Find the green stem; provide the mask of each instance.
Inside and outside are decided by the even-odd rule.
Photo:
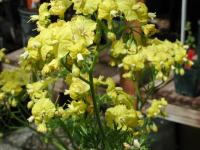
[[[98,124],[102,139],[104,145],[104,147],[106,142],[104,141],[106,140],[105,137],[106,139],[102,124],[100,118],[99,114],[100,114],[97,104],[96,100],[95,96],[96,97],[95,95],[94,86],[92,73],[89,73],[90,88],[90,90],[92,98],[94,109],[95,117]]]
[[[104,132],[103,127],[101,122],[99,109],[98,107],[96,98],[95,93],[94,87],[93,74],[94,67],[97,61],[98,55],[98,53],[97,53],[94,58],[94,60],[89,72],[89,80],[90,90],[92,98],[94,109],[94,113],[97,123],[99,127],[100,132],[102,139],[103,144],[106,150],[110,150],[110,148],[109,144],[106,140],[106,137]]]
[[[55,138],[51,140],[54,145],[54,147],[55,145],[57,149],[60,150],[68,150],[68,147],[67,146],[63,146],[65,145],[63,141],[61,140],[59,136],[57,136],[53,131],[52,133],[53,137],[55,137]]]
[[[58,142],[57,143],[57,138],[56,140],[52,140],[52,144],[59,150],[69,150],[65,148]]]

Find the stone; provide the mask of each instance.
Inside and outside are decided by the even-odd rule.
[[[9,144],[13,146],[15,148],[21,148],[22,150],[52,150],[56,150],[53,146],[49,144],[45,144],[41,139],[39,135],[35,132],[29,128],[22,128],[13,132],[4,139],[4,142]],[[3,148],[2,150],[4,150]],[[7,150],[6,148],[5,150]],[[17,150],[19,149],[16,149]]]
[[[1,141],[0,146],[0,150],[23,150],[19,148],[18,148],[6,143],[2,143]]]

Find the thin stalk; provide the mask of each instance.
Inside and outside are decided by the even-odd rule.
[[[65,148],[58,142],[57,143],[57,138],[56,140],[52,140],[52,144],[59,150],[69,150]]]
[[[59,136],[57,136],[53,131],[52,133],[53,137],[55,137],[55,141],[54,139],[51,140],[52,142],[56,147],[57,148],[59,149],[57,150],[69,150],[67,146],[63,146],[65,145],[63,141],[61,140]]]
[[[99,109],[98,107],[96,98],[95,93],[94,87],[93,74],[94,67],[97,61],[98,55],[98,53],[97,53],[94,58],[94,60],[89,72],[89,80],[90,90],[92,98],[94,109],[94,113],[97,123],[99,127],[100,132],[102,139],[103,144],[106,150],[110,150],[110,148],[109,144],[106,140],[106,137],[104,132],[103,127],[101,122]]]

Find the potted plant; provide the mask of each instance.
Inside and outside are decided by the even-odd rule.
[[[197,61],[198,56],[197,54],[195,42],[195,39],[192,33],[191,28],[191,23],[189,22],[187,22],[186,29],[187,34],[187,38],[185,42],[186,45],[188,46],[187,51],[187,58],[195,63],[194,64],[192,67],[187,65],[185,65],[183,70],[181,71],[186,73],[182,74],[183,75],[175,75],[174,79],[176,92],[182,94],[182,95],[191,96],[197,96],[197,95],[199,91],[198,87],[199,75],[199,67]]]
[[[153,99],[151,105],[146,109],[143,107],[151,97],[153,89],[156,87],[155,80],[160,79],[164,82],[169,75],[171,68],[180,69],[182,64],[189,64],[183,45],[179,42],[172,43],[168,40],[163,41],[150,37],[156,32],[155,25],[148,24],[148,20],[156,16],[149,12],[145,4],[134,0],[126,1],[117,0],[93,1],[88,0],[84,1],[66,0],[51,0],[50,2],[41,4],[38,15],[32,16],[32,20],[37,21],[37,25],[38,35],[29,39],[28,44],[20,58],[20,67],[30,73],[32,77],[30,81],[26,86],[27,92],[30,98],[27,106],[31,111],[31,115],[28,120],[35,123],[37,131],[46,137],[46,141],[55,145],[58,149],[67,150],[70,146],[74,149],[102,149],[109,150],[114,149],[118,150],[125,149],[147,149],[150,141],[148,139],[149,134],[158,130],[152,118],[166,115],[164,109],[167,104],[166,100],[163,98],[157,100]],[[94,76],[94,70],[99,58],[101,51],[108,50],[112,58],[111,64],[115,65],[124,70],[122,76],[132,82],[135,90],[134,95],[127,93],[122,87],[118,87],[111,77]],[[68,99],[62,99],[53,95],[55,85],[60,79],[66,84],[64,94],[71,98]],[[141,85],[142,76],[147,69],[149,71],[147,86]],[[104,36],[108,40],[104,43],[101,41]],[[100,87],[104,88],[104,92],[97,91]],[[73,9],[72,13],[66,17],[66,14]]]

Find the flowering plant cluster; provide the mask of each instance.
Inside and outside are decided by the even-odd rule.
[[[187,35],[187,37],[185,43],[186,44],[188,45],[187,54],[188,58],[187,56],[188,60],[190,60],[194,62],[193,68],[197,67],[197,63],[196,63],[198,59],[197,50],[196,51],[195,37],[193,35],[191,27],[191,22],[187,22],[186,25],[186,30],[185,28]],[[184,67],[186,70],[190,70],[191,68],[191,66],[186,65]]]
[[[159,79],[163,82],[167,80],[171,70],[175,70],[178,73],[183,73],[181,66],[184,64],[193,64],[187,58],[185,48],[179,41],[172,43],[168,40],[162,41],[150,37],[157,32],[154,24],[148,24],[148,20],[155,17],[155,13],[149,13],[145,4],[136,0],[50,0],[50,2],[41,4],[39,11],[39,15],[32,16],[32,20],[37,22],[38,35],[30,39],[24,53],[20,56],[20,67],[31,74],[30,80],[26,87],[30,100],[27,106],[31,111],[32,115],[28,118],[29,122],[34,122],[37,127],[37,131],[46,135],[46,137],[54,137],[53,142],[58,149],[69,149],[62,137],[68,138],[75,149],[102,149],[109,150],[113,149],[117,150],[126,149],[148,149],[147,141],[149,133],[158,130],[153,121],[153,118],[165,115],[164,110],[167,103],[164,99],[157,100],[153,100],[151,106],[145,111],[142,110],[143,106],[151,97],[152,93],[155,88],[155,80]],[[123,78],[130,78],[135,88],[135,95],[128,94],[125,89],[118,87],[111,77],[96,76],[92,75],[99,60],[99,56],[102,51],[109,51],[111,57],[110,66],[116,66],[123,70]],[[60,100],[59,95],[55,94],[54,85],[61,80],[65,86],[63,93],[69,98]],[[148,81],[142,93],[140,81],[146,70],[148,70]],[[98,91],[101,86],[106,90],[103,93]]]

